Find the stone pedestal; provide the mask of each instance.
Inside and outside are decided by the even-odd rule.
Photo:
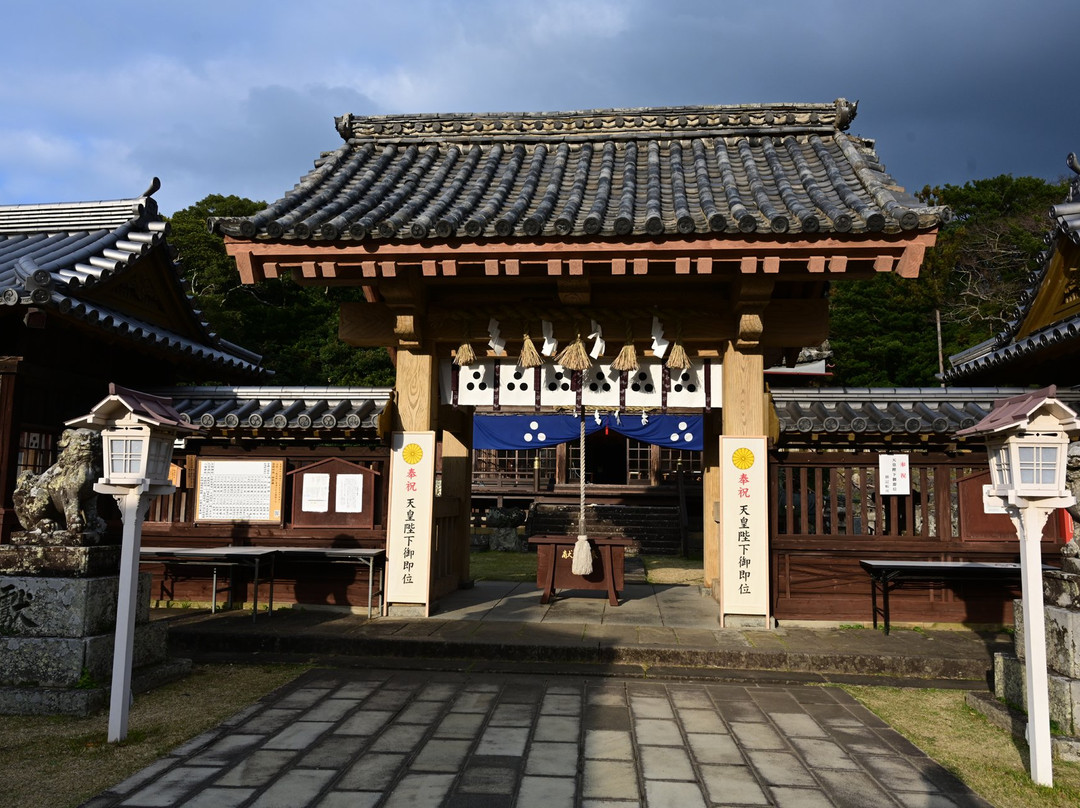
[[[1053,744],[1055,756],[1070,760],[1080,760],[1080,558],[1066,558],[1062,570],[1043,573],[1043,585],[1050,719],[1056,724]],[[1014,607],[1016,631],[1013,654],[996,654],[994,665],[994,679],[995,695],[1010,705],[1026,710],[1026,675],[1024,655],[1023,601],[1015,600]]]
[[[108,705],[118,591],[118,547],[7,545],[0,549],[0,714],[67,714],[84,715]],[[182,675],[191,667],[187,660],[168,661],[165,626],[149,622],[150,574],[141,574],[135,644],[136,690]],[[91,574],[101,568],[112,571],[112,575]]]

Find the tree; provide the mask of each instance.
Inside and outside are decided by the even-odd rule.
[[[1016,303],[1029,282],[1028,276],[1045,247],[1043,236],[1049,228],[1048,209],[1065,198],[1068,188],[1066,182],[1050,183],[1038,178],[1002,176],[967,183],[963,186],[926,187],[918,195],[925,203],[949,206],[954,218],[942,230],[935,248],[928,253],[922,273],[941,307],[943,320],[957,324],[957,337],[967,345],[975,344],[998,334],[1014,319]]]
[[[275,372],[274,383],[283,385],[382,386],[393,384],[394,372],[386,350],[348,347],[338,339],[338,311],[341,302],[364,300],[360,289],[347,287],[324,288],[297,285],[289,276],[250,285],[241,285],[234,260],[226,254],[222,237],[207,231],[206,220],[214,216],[248,216],[265,208],[266,204],[235,196],[210,195],[193,205],[175,213],[171,219],[170,241],[178,250],[181,267],[197,306],[215,331],[226,340],[263,355],[263,365]]]
[[[1050,183],[1037,178],[1005,175],[955,186],[925,187],[917,196],[927,204],[949,206],[954,218],[940,230],[936,246],[928,252],[918,280],[907,280],[888,275],[867,280],[834,283],[830,296],[830,340],[834,363],[834,383],[851,386],[921,386],[938,384],[937,316],[941,316],[942,352],[946,357],[999,334],[1014,318],[1017,301],[1044,246],[1042,237],[1048,228],[1047,210],[1066,196],[1066,182]]]

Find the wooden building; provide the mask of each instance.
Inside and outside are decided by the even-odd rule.
[[[221,547],[384,549],[386,540],[388,449],[382,437],[386,427],[380,424],[391,392],[388,388],[284,386],[159,387],[153,393],[171,398],[183,421],[198,426],[199,431],[174,452],[178,484],[176,493],[153,501],[143,531],[143,545],[192,548]],[[316,563],[278,558],[274,568],[274,602],[367,610],[369,569],[361,564]],[[212,597],[211,568],[154,564],[154,601],[208,603]],[[341,511],[331,496],[315,507],[304,504],[305,480],[308,474],[320,475],[330,492],[341,473],[360,481],[356,503]],[[267,604],[269,584],[255,582],[245,570],[233,569],[227,592],[235,603],[251,602],[255,585],[259,585],[258,601]],[[226,483],[233,489],[236,473],[254,478],[253,489],[242,493],[243,501],[215,495],[213,476],[230,475]],[[376,579],[374,592],[383,589]]]
[[[458,560],[433,577],[432,598],[457,587],[466,578],[473,412],[488,402],[463,403],[451,360],[465,342],[478,353],[478,369],[491,378],[491,406],[512,414],[615,413],[627,379],[612,376],[608,353],[596,360],[609,388],[592,402],[590,380],[579,371],[547,365],[539,372],[563,372],[569,391],[542,376],[533,399],[508,396],[525,336],[539,340],[545,325],[562,346],[600,330],[611,346],[631,344],[656,376],[655,396],[640,404],[646,415],[693,415],[701,420],[705,578],[718,583],[722,565],[720,436],[766,436],[769,428],[763,369],[822,341],[827,333],[826,289],[830,280],[892,272],[914,277],[945,213],[923,205],[903,191],[883,169],[872,141],[848,133],[856,106],[842,99],[828,104],[691,107],[559,113],[342,117],[336,121],[343,144],[322,156],[294,189],[253,217],[215,220],[246,284],[288,273],[304,284],[364,286],[368,302],[343,308],[340,336],[357,346],[386,346],[396,354],[395,431],[439,430],[442,450],[442,492],[461,501],[461,531],[441,538]],[[662,324],[661,338],[684,348],[694,372],[711,398],[682,407],[664,398],[674,390],[670,362],[657,347],[656,323]]]
[[[109,381],[139,389],[193,379],[254,380],[263,375],[259,356],[216,337],[191,304],[167,241],[169,225],[159,214],[152,195],[159,187],[157,179],[142,196],[114,201],[0,206],[0,446],[0,543],[19,528],[10,499],[21,471],[41,472],[55,460],[54,448],[63,422],[85,412],[106,394]]]
[[[1080,164],[1074,154],[1066,162],[1077,176],[1073,178],[1066,201],[1049,210],[1051,226],[1046,236],[1048,247],[1037,267],[1030,273],[1028,285],[1017,302],[1013,318],[1005,329],[995,337],[950,357],[951,368],[944,373],[944,380],[953,384],[1006,384],[1080,386],[1080,235]]]

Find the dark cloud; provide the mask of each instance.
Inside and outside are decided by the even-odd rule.
[[[334,126],[334,117],[349,112],[372,114],[376,105],[364,95],[350,88],[315,86],[297,89],[276,85],[250,89],[246,99],[223,114],[220,110],[208,110],[205,117],[197,115],[178,123],[132,150],[131,159],[135,164],[159,173],[164,185],[158,196],[164,209],[175,210],[212,193],[235,194],[268,201],[276,199],[307,171],[321,152],[337,148],[343,143]]]
[[[307,171],[320,152],[340,144],[331,119],[341,113],[530,111],[642,106],[830,101],[839,96],[861,101],[852,132],[878,140],[878,152],[897,181],[911,189],[1010,173],[1056,178],[1064,173],[1065,154],[1080,149],[1080,108],[1069,95],[1075,0],[908,0],[904,4],[821,2],[718,3],[714,0],[546,0],[542,3],[513,0],[401,0],[395,4],[362,0],[317,0],[304,6],[191,0],[181,5],[110,2],[111,20],[52,14],[46,4],[14,1],[4,10],[11,29],[41,33],[7,39],[0,63],[0,203],[122,196],[138,192],[151,175],[163,177],[162,208],[181,208],[212,192],[276,199]]]

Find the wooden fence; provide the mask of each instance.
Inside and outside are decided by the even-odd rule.
[[[983,513],[982,486],[989,482],[985,454],[909,454],[911,493],[903,496],[879,495],[879,454],[863,452],[775,452],[770,458],[770,559],[772,609],[778,619],[836,620],[869,623],[872,618],[869,575],[859,566],[860,559],[1019,561],[1019,547],[1011,524],[1005,515]],[[997,624],[1012,622],[1012,598],[1019,597],[1019,589],[1003,589],[1000,584],[968,583],[898,588],[891,599],[894,620]],[[1056,559],[1065,536],[1060,520],[1050,519],[1044,532],[1043,551],[1048,562]]]

